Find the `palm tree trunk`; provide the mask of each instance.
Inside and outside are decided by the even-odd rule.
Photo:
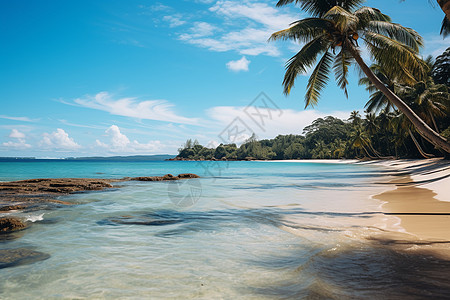
[[[418,150],[421,155],[425,158],[429,158],[433,157],[433,156],[424,152],[420,146],[420,145],[412,133],[410,129],[408,129],[409,134],[414,143]]]
[[[450,21],[450,0],[437,0],[437,2],[441,8],[442,10],[445,14],[448,20]]]
[[[413,110],[396,95],[383,84],[380,80],[370,69],[364,62],[356,49],[350,47],[350,51],[358,64],[362,70],[369,79],[390,101],[393,104],[412,122],[416,129],[428,139],[435,146],[444,150],[445,152],[450,153],[450,143],[444,138],[437,133],[421,119],[417,115]]]
[[[433,124],[437,133],[439,133],[439,129],[437,125],[434,117],[432,113],[430,112],[432,111],[428,111]]]
[[[364,151],[369,158],[374,159],[375,157],[371,155],[370,154],[364,146],[364,145],[361,144],[361,146]]]

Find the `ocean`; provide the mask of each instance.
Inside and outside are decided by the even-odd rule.
[[[42,255],[18,264],[0,269],[0,299],[283,299],[363,299],[446,298],[450,294],[449,263],[430,256],[393,250],[386,241],[373,240],[373,236],[386,231],[386,224],[392,217],[380,214],[380,202],[370,197],[387,189],[386,182],[393,178],[391,171],[376,166],[341,163],[293,162],[203,162],[181,161],[153,162],[104,162],[56,161],[0,162],[0,181],[36,178],[80,177],[87,178],[115,178],[186,173],[196,173],[202,178],[170,182],[121,182],[113,189],[63,196],[58,199],[74,203],[52,209],[44,208],[29,212],[12,212],[33,224],[29,229],[14,234],[13,238],[0,238],[0,250],[21,248],[36,251]]]

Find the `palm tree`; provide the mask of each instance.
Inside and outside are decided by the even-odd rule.
[[[292,40],[306,43],[302,49],[286,63],[286,72],[283,83],[285,94],[289,94],[298,74],[306,73],[309,68],[313,66],[319,54],[322,56],[313,71],[309,79],[305,99],[306,106],[317,104],[321,91],[325,86],[329,78],[330,68],[334,69],[337,82],[347,96],[347,79],[349,66],[355,61],[370,81],[388,98],[391,103],[401,110],[420,132],[436,146],[450,153],[450,143],[436,132],[414,113],[409,106],[383,84],[361,58],[358,40],[361,37],[373,59],[383,67],[398,75],[399,79],[408,83],[415,83],[415,78],[422,79],[426,72],[426,68],[417,54],[423,40],[416,31],[391,22],[390,17],[381,13],[377,8],[363,7],[355,10],[364,0],[280,0],[276,6],[282,6],[293,2],[300,4],[301,8],[313,16],[294,22],[289,28],[272,34],[270,40]]]
[[[348,120],[351,121],[353,126],[359,126],[361,122],[361,114],[360,116],[359,111],[352,111]]]
[[[350,144],[353,148],[358,149],[359,149],[362,154],[362,149],[364,152],[365,156],[367,156],[370,158],[376,158],[370,154],[368,150],[369,149],[373,151],[372,149],[370,140],[366,133],[362,128],[363,127],[357,127],[351,134]],[[373,153],[377,156],[378,156],[378,152]]]
[[[434,84],[430,76],[426,81],[417,82],[414,86],[405,89],[405,98],[411,98],[411,104],[415,109],[420,117],[427,122],[430,126],[432,125],[437,132],[440,132],[436,122],[435,117],[445,117],[447,114],[447,107],[449,100],[449,94],[445,85]]]
[[[404,100],[429,126],[433,126],[436,132],[440,132],[435,120],[435,116],[440,117],[446,116],[447,105],[450,100],[447,87],[443,84],[435,84],[432,77],[432,73],[434,62],[430,55],[424,61],[428,67],[429,71],[423,81],[418,82],[411,86],[406,85],[398,82],[394,77],[385,75],[388,71],[375,64],[370,67],[376,74],[382,82],[392,90],[396,91]],[[367,77],[362,77],[358,83],[366,85],[366,90],[372,93],[365,107],[370,112],[377,111],[381,108],[385,107],[386,111],[390,109],[389,100],[380,91],[376,90],[374,86]]]
[[[410,137],[417,149],[420,154],[421,155],[425,158],[430,158],[434,156],[425,152],[420,145],[418,141],[413,134],[414,128],[412,128],[411,123],[402,113],[398,113],[396,117],[392,119],[391,124],[392,127],[395,131],[397,135],[397,140],[398,140],[397,144],[402,143],[404,143],[404,139],[405,141],[407,134]]]
[[[387,113],[388,112],[394,109],[391,103],[387,97],[379,90],[376,87],[367,77],[362,77],[359,81],[359,85],[365,85],[367,91],[371,94],[369,99],[365,106],[368,112],[378,112],[385,109]],[[397,94],[398,90],[398,84],[395,78],[395,74],[385,74],[388,72],[379,65],[377,64],[373,64],[369,67],[375,75],[392,91]]]

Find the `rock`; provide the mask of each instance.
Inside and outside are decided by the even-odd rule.
[[[189,173],[182,173],[184,174],[179,174],[177,177],[180,179],[188,179],[195,178],[199,178],[201,177],[195,174]]]
[[[177,180],[180,178],[175,177],[171,174],[167,174],[163,176],[162,180]]]
[[[123,216],[119,217],[115,217],[107,218],[96,223],[102,225],[136,225],[155,226],[159,226],[170,225],[184,222],[184,220],[177,218],[170,218],[166,219],[160,218],[155,218],[143,216]]]
[[[40,252],[24,248],[19,248],[15,249],[8,249],[0,250],[0,269],[3,268],[13,267],[19,265],[28,264],[48,259],[50,255]]]
[[[0,218],[0,233],[7,233],[11,232],[25,229],[27,226],[23,221],[15,217],[2,217],[4,218]]]
[[[79,192],[109,189],[113,187],[112,183],[116,183],[133,180],[138,181],[167,181],[192,178],[199,178],[194,174],[181,174],[175,177],[171,174],[167,174],[163,176],[135,177],[125,177],[121,179],[73,178],[42,178],[8,182],[0,182],[0,211],[4,212],[17,209],[32,209],[43,204],[48,204],[71,205],[72,203],[54,199],[59,196]]]
[[[177,180],[193,178],[199,178],[200,176],[190,173],[186,173],[182,174],[177,175],[179,176],[174,176],[171,174],[167,174],[161,177],[161,176],[141,177],[127,178],[128,180],[137,181],[166,181]]]
[[[54,179],[35,179],[18,181],[8,182],[0,182],[0,191],[2,195],[15,194],[28,194],[26,195],[35,194],[65,194],[82,191],[91,190],[100,190],[112,187],[110,180],[105,180],[82,178],[56,178]]]
[[[18,210],[27,208],[27,205],[21,204],[14,204],[12,205],[0,206],[0,211],[5,211]]]

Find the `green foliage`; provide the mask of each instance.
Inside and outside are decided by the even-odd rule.
[[[299,20],[291,24],[289,28],[273,33],[270,40],[291,40],[304,44],[299,52],[286,62],[286,71],[283,82],[284,93],[289,94],[299,74],[305,74],[313,67],[313,71],[309,79],[305,96],[305,106],[315,106],[319,100],[321,92],[329,81],[329,72],[333,69],[338,86],[347,94],[349,66],[357,60],[361,66],[360,47],[364,45],[375,62],[404,81],[413,84],[417,79],[421,80],[426,72],[426,67],[418,56],[419,48],[423,46],[423,39],[415,30],[391,22],[390,17],[382,13],[378,9],[360,6],[364,0],[280,0],[276,6],[281,6],[293,3],[298,4],[304,12],[309,13],[311,17]]]

